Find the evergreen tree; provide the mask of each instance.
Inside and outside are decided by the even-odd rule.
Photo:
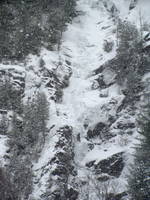
[[[18,197],[15,191],[14,186],[11,181],[10,178],[3,168],[0,168],[0,199],[3,200],[14,200],[18,199]]]
[[[0,97],[1,95],[0,102],[0,108],[2,109],[9,110],[13,110],[19,113],[22,113],[22,96],[21,92],[14,87],[11,82],[9,76],[5,76],[5,80],[4,81],[0,83]]]
[[[27,144],[33,146],[37,144],[42,137],[43,142],[45,141],[46,129],[47,122],[49,115],[49,107],[45,94],[39,92],[31,102],[30,101],[25,105],[24,110],[24,117],[23,128],[24,126],[23,134],[27,139]]]
[[[18,155],[22,153],[24,151],[25,147],[25,141],[24,141],[25,139],[23,134],[22,133],[22,128],[23,130],[22,124],[22,120],[19,120],[16,113],[14,111],[12,121],[12,129],[10,133],[9,147],[13,149],[14,150],[15,150],[16,155]]]
[[[138,121],[140,128],[140,133],[142,137],[142,138],[139,145],[136,147],[135,160],[133,168],[132,166],[131,174],[128,180],[129,186],[129,193],[131,197],[131,200],[146,200],[150,199],[150,155],[149,157],[150,151],[150,102],[149,102],[144,106],[143,107],[143,112],[140,116]]]
[[[30,159],[28,155],[26,156],[20,155],[19,157],[18,155],[14,153],[12,157],[11,156],[10,165],[8,171],[10,173],[11,177],[12,183],[14,186],[14,193],[18,196],[18,200],[27,199],[28,199],[29,195],[32,191],[33,182],[32,175],[33,177],[32,170],[32,164]]]
[[[45,138],[46,130],[47,121],[49,118],[49,107],[46,96],[44,93],[40,93],[40,91],[37,95],[36,103],[37,107],[37,112],[36,116],[37,124],[37,128],[39,132],[40,133],[41,133],[44,140],[45,142]]]
[[[140,54],[141,50],[140,39],[139,33],[136,27],[132,24],[128,22],[125,22],[119,21],[118,26],[118,38],[119,42],[117,52],[117,58],[116,56],[117,63],[115,67],[116,67],[117,77],[119,84],[121,84],[124,82],[125,78],[127,78],[131,71],[133,71],[137,72],[137,71],[140,66],[141,59]]]
[[[7,166],[7,170],[11,179],[12,183],[14,186],[14,193],[18,198],[16,199],[20,200],[23,199],[27,199],[32,190],[32,171],[31,167],[32,165],[29,152],[27,151],[26,150],[27,146],[26,137],[27,136],[23,135],[22,119],[14,112],[12,120],[12,129],[10,135],[10,139],[8,143],[9,147],[11,150],[11,155],[9,165]]]
[[[0,134],[3,135],[7,135],[8,131],[8,121],[6,116],[4,115],[6,114],[2,114],[2,117],[0,123]]]
[[[29,149],[29,145],[33,146],[36,141],[38,141],[38,136],[36,127],[37,125],[35,120],[36,118],[36,107],[33,101],[28,101],[26,105],[24,106],[23,121],[23,134],[26,139],[24,140],[27,142],[25,142]]]
[[[41,47],[51,48],[55,44],[59,44],[61,39],[62,33],[65,29],[66,23],[70,21],[75,14],[75,4],[76,0],[19,0],[8,0],[1,2],[0,10],[0,43],[1,47],[0,52],[0,59],[18,59],[16,60],[24,59],[29,53],[36,54],[39,52]]]

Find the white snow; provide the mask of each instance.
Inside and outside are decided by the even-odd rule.
[[[128,20],[134,23],[140,28],[140,18],[142,19],[142,23],[149,23],[150,15],[149,8],[150,10],[150,1],[148,0],[138,0],[136,5],[135,8],[130,11],[129,12],[129,8],[131,1],[132,0],[112,0],[116,6],[119,11],[119,17],[123,19],[124,20]]]
[[[119,17],[124,18],[126,18],[128,16],[129,12],[129,8],[131,0],[112,0],[112,1],[115,5],[119,12]]]
[[[25,72],[25,70],[23,64],[22,66],[20,65],[4,64],[0,64],[0,69],[3,70],[13,70],[14,71],[15,70],[19,72]]]
[[[8,149],[7,144],[6,146],[7,141],[7,137],[3,135],[0,135],[0,166],[2,166],[3,167],[6,163],[6,161],[4,157],[7,153],[6,152]]]
[[[36,181],[39,183],[34,185],[34,189],[32,195],[36,197],[40,197],[45,191],[46,185],[47,187],[47,182],[49,178],[49,173],[45,173],[48,171],[48,172],[56,167],[54,166],[56,165],[51,166],[49,162],[54,156],[56,152],[55,149],[55,145],[58,140],[58,137],[56,135],[52,135],[46,143],[41,153],[41,155],[37,162],[32,164],[35,164],[33,165],[33,169],[35,177],[34,183]],[[40,179],[40,183],[39,181]]]

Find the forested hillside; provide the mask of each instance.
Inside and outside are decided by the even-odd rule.
[[[150,200],[150,194],[150,64],[150,16],[149,12],[150,6],[149,0],[2,0],[0,4],[0,200]]]
[[[55,46],[53,45],[60,43],[62,33],[65,29],[67,23],[71,22],[71,18],[75,16],[75,10],[74,8],[75,4],[75,0],[42,0],[44,1],[38,0],[23,0],[19,1],[15,0],[8,0],[4,1],[1,1],[0,6],[0,35],[1,53],[0,51],[1,60],[8,59],[14,60],[15,59],[19,60],[25,58],[29,53],[38,54],[42,46],[51,49]]]

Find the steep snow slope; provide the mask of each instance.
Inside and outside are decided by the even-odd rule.
[[[149,21],[150,15],[149,9],[150,7],[150,1],[148,0],[111,0],[111,2],[113,2],[117,9],[119,13],[119,17],[125,20],[128,20],[134,23],[138,26],[140,26],[140,16],[142,19],[143,23]],[[130,5],[132,9],[128,9],[130,8]],[[109,4],[109,1],[108,2]]]
[[[60,112],[67,112],[67,119],[64,123],[71,125],[74,131],[74,138],[80,133],[80,140],[79,144],[75,147],[76,161],[80,163],[83,159],[87,152],[88,147],[85,139],[86,135],[86,131],[83,124],[87,123],[89,125],[96,124],[100,119],[104,122],[107,118],[108,113],[104,113],[101,109],[103,105],[110,101],[111,98],[118,96],[118,99],[122,99],[121,94],[119,97],[119,88],[115,85],[107,92],[109,93],[107,98],[99,98],[99,90],[92,90],[92,72],[96,69],[107,60],[113,58],[115,55],[115,49],[110,54],[106,54],[103,49],[103,43],[106,38],[114,40],[115,36],[112,34],[113,28],[113,22],[108,19],[109,15],[105,9],[102,3],[98,3],[97,1],[80,1],[78,6],[83,12],[83,16],[79,16],[71,26],[69,26],[68,32],[64,34],[64,41],[63,46],[69,46],[72,52],[72,67],[73,73],[71,78],[69,87],[64,91],[64,95],[62,105],[60,105]],[[106,24],[109,28],[103,30]],[[61,119],[63,117],[60,115]]]
[[[135,126],[131,129],[132,135],[121,135],[121,130],[117,130],[118,124],[128,124],[126,129],[130,129],[130,125],[135,124],[135,117],[130,115],[130,111],[124,110],[119,115],[117,114],[117,110],[122,103],[124,96],[121,91],[121,89],[114,81],[115,74],[108,69],[104,69],[101,74],[106,85],[105,89],[92,89],[92,87],[98,75],[93,76],[93,71],[110,59],[112,59],[115,55],[115,31],[116,27],[113,21],[112,14],[105,6],[105,1],[89,0],[78,0],[77,10],[81,11],[81,13],[78,17],[74,19],[72,24],[68,25],[68,30],[63,34],[62,45],[60,53],[60,57],[62,61],[67,60],[71,63],[72,74],[69,85],[64,91],[63,98],[63,102],[55,104],[51,102],[50,115],[50,126],[56,126],[50,133],[50,136],[38,162],[35,166],[35,171],[37,171],[40,177],[43,172],[43,168],[47,163],[56,153],[55,143],[58,139],[55,133],[60,127],[69,126],[73,128],[72,136],[75,156],[74,159],[72,158],[77,175],[68,181],[68,187],[70,187],[76,183],[80,184],[83,180],[88,181],[88,174],[91,173],[91,180],[95,173],[93,168],[91,169],[87,167],[90,162],[95,163],[95,166],[103,160],[111,159],[114,154],[117,158],[112,162],[117,162],[118,157],[123,154],[123,158],[120,159],[123,166],[119,174],[113,177],[113,181],[116,180],[116,193],[119,193],[125,190],[127,166],[131,161],[132,156],[129,154],[132,152],[132,148],[136,134]],[[107,138],[109,139],[97,137],[88,140],[87,136],[88,130],[93,129],[99,123],[107,124],[109,127],[109,132],[111,136]],[[52,166],[48,165],[47,170],[50,170],[42,176],[35,188],[35,194],[36,198],[44,193],[50,173],[58,166],[54,165]],[[106,39],[114,41],[114,47],[111,53],[104,52],[103,48],[103,44]],[[91,192],[89,198],[93,200],[96,192]],[[117,118],[118,117],[113,124],[110,122],[110,118]],[[80,200],[85,198],[83,194],[79,195]],[[105,97],[100,97],[100,93],[106,93]],[[105,171],[104,173],[97,175],[97,177],[107,174]],[[55,191],[56,185],[53,185],[53,190],[50,192]],[[114,5],[111,1],[109,5]],[[102,130],[98,130],[100,135]],[[51,138],[54,133],[53,140]],[[82,185],[83,189],[86,187]]]
[[[66,45],[71,51],[70,56],[71,54],[72,76],[70,80],[70,84],[68,88],[64,90],[63,101],[61,105],[57,105],[61,113],[67,112],[67,120],[63,123],[66,123],[74,127],[78,124],[83,124],[87,117],[93,113],[95,108],[105,101],[107,101],[99,98],[99,92],[95,90],[91,90],[92,82],[92,78],[90,78],[92,72],[107,60],[115,56],[115,52],[114,50],[109,54],[104,53],[103,48],[103,44],[104,40],[109,38],[114,39],[114,35],[112,33],[112,22],[107,18],[109,17],[102,4],[101,3],[97,5],[95,0],[90,3],[87,1],[80,1],[78,6],[83,12],[82,16],[80,16],[75,19],[73,24],[68,27],[68,31],[63,36],[62,54],[65,49]],[[101,30],[106,24],[110,28],[103,31]],[[61,114],[59,118],[62,118]]]

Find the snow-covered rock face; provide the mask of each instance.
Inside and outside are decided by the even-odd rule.
[[[135,8],[137,4],[137,0],[132,0],[129,7],[129,10],[131,10]]]
[[[51,52],[44,49],[41,52],[40,56],[29,55],[25,65],[21,67],[17,66],[0,65],[0,72],[5,68],[13,68],[11,72],[13,76],[18,72],[18,83],[23,90],[25,101],[35,93],[39,88],[46,92],[48,98],[50,103],[50,119],[48,125],[49,133],[47,136],[45,145],[37,162],[33,161],[34,183],[33,193],[31,198],[46,200],[50,198],[52,200],[77,200],[75,199],[83,200],[87,199],[92,200],[97,200],[96,193],[98,192],[93,182],[93,178],[96,185],[101,184],[100,189],[104,184],[109,182],[107,190],[112,194],[121,196],[126,195],[126,178],[129,166],[132,161],[133,144],[136,143],[136,139],[137,133],[135,121],[137,109],[136,104],[134,109],[129,105],[124,103],[125,97],[123,90],[116,82],[114,72],[104,66],[105,63],[115,57],[116,53],[116,24],[114,19],[119,17],[128,19],[135,22],[138,27],[139,23],[136,17],[139,16],[139,8],[142,8],[143,14],[149,2],[145,0],[145,5],[142,1],[118,0],[79,0],[77,3],[77,10],[81,12],[68,27],[66,32],[63,33],[62,44],[60,52],[56,51]],[[104,51],[103,45],[106,40],[114,42],[113,48],[109,53]],[[115,192],[111,186],[111,181],[115,186]],[[1,147],[5,138],[1,138]],[[2,151],[3,156],[7,151]],[[147,16],[143,15],[146,21]]]
[[[138,26],[140,26],[140,18],[141,16],[142,20],[144,23],[149,21],[150,15],[149,11],[150,5],[150,1],[148,0],[109,0],[111,1],[115,4],[117,11],[118,9],[119,17],[120,17],[125,20],[128,20],[134,23]]]
[[[146,31],[143,33],[143,35],[144,49],[146,51],[150,51],[150,32]]]
[[[0,74],[1,82],[3,82],[7,76],[7,78],[9,78],[12,83],[14,87],[22,93],[24,92],[25,84],[25,70],[23,66],[3,64],[0,64]]]
[[[69,85],[64,91],[63,100],[61,104],[56,104],[57,115],[52,115],[50,121],[51,125],[55,125],[56,130],[67,125],[72,127],[72,131],[74,151],[74,157],[72,160],[76,172],[73,176],[70,172],[68,177],[68,181],[66,184],[68,188],[73,187],[78,191],[78,199],[83,200],[87,194],[83,195],[83,191],[90,188],[89,181],[94,176],[99,181],[103,176],[107,177],[107,181],[113,179],[118,187],[116,189],[116,193],[124,192],[126,183],[125,179],[127,171],[128,165],[131,161],[131,146],[133,146],[134,140],[134,136],[136,135],[135,122],[135,113],[125,108],[121,109],[124,98],[120,87],[115,82],[115,74],[108,69],[103,69],[95,73],[93,72],[107,61],[115,56],[115,40],[116,36],[114,32],[115,26],[113,19],[115,18],[110,11],[112,6],[108,7],[105,2],[95,1],[84,1],[78,1],[77,9],[83,13],[74,19],[72,24],[68,26],[68,30],[63,35],[63,42],[60,54],[63,57],[69,54],[69,61],[71,64],[72,74]],[[110,53],[106,53],[103,49],[103,44],[106,39],[114,41],[114,48]],[[52,186],[54,190],[53,193],[59,195],[60,190],[53,181]],[[56,180],[60,175],[52,173],[54,169],[51,169],[49,173],[55,176]],[[88,198],[93,200],[95,198],[93,193],[91,193]],[[96,89],[91,86],[98,81]],[[92,166],[88,167],[90,162],[94,162]],[[95,173],[98,169],[100,174]],[[53,112],[51,113],[56,113],[52,106]],[[127,112],[128,116],[124,117]],[[116,6],[112,1],[112,5]],[[43,189],[39,186],[39,190]],[[91,174],[91,178],[90,176],[86,174]]]

